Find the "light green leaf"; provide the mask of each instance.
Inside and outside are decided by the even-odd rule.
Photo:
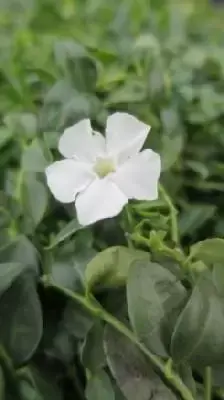
[[[110,400],[115,400],[115,395],[112,384],[108,376],[105,371],[101,370],[94,375],[88,381],[85,393],[86,397],[87,400],[103,400],[101,399]]]
[[[214,238],[210,239],[207,239],[203,241],[197,243],[192,246],[191,245],[190,253],[190,257],[199,259],[203,261],[207,264],[224,263],[224,239],[218,238]]]
[[[22,168],[24,171],[35,172],[44,172],[46,168],[51,160],[47,160],[40,142],[38,139],[34,139],[31,144],[27,147],[25,149],[22,155]]]
[[[0,261],[4,263],[11,262],[17,262],[25,265],[31,267],[33,271],[37,272],[38,270],[38,254],[36,249],[32,243],[26,236],[22,235],[18,235],[16,239],[12,241],[0,249]]]
[[[175,400],[176,396],[171,391],[156,374],[138,348],[127,338],[113,328],[107,326],[105,333],[105,343],[104,341],[108,365],[113,375],[116,380],[117,384],[127,400],[148,400],[153,398],[153,400]]]
[[[5,321],[1,328],[0,336],[0,340],[15,363],[15,364],[20,365],[27,361],[32,356],[38,345],[42,335],[43,324],[41,307],[36,290],[33,274],[26,272],[25,274],[21,275],[3,295],[0,302],[0,320]]]
[[[96,289],[102,289],[116,287],[125,285],[127,278],[128,272],[131,265],[134,261],[141,260],[149,261],[150,257],[149,253],[138,250],[133,249],[129,249],[125,247],[121,246],[114,246],[116,247],[111,247],[97,254],[89,263],[86,268],[85,274],[87,291],[90,291]]]
[[[0,127],[0,148],[4,146],[11,138],[12,136],[12,132],[8,130],[8,129],[3,126],[4,127]]]
[[[177,317],[186,295],[185,289],[182,285],[172,273],[157,263],[145,262],[135,262],[130,268],[127,285],[127,296],[129,317],[134,330],[141,341],[143,341],[149,349],[162,356],[167,356],[173,326]]]

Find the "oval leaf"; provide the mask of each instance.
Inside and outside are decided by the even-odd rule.
[[[127,400],[150,400],[148,399],[159,400],[163,399],[170,400],[175,400],[176,396],[170,390],[155,373],[143,355],[135,345],[127,338],[107,325],[105,333],[105,350],[109,367],[120,389]]]
[[[215,287],[210,278],[203,276],[197,283],[188,302],[178,319],[172,336],[171,349],[172,356],[176,362],[181,362],[189,360],[192,365],[201,366],[213,365],[223,361],[224,353],[224,312],[223,299],[219,297]]]
[[[172,273],[157,263],[136,262],[132,266],[129,273],[127,285],[127,296],[129,317],[134,330],[141,341],[145,343],[148,348],[162,356],[167,356],[167,350],[169,346],[172,329],[183,301],[185,301],[186,293],[185,289],[182,285]]]
[[[0,303],[0,320],[5,321],[3,326],[1,327],[0,338],[7,351],[15,363],[20,365],[29,359],[36,349],[41,337],[43,327],[41,306],[37,294],[33,274],[27,272],[20,276],[7,291],[2,295]]]

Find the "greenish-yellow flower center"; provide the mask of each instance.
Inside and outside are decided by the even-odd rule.
[[[96,161],[94,168],[94,170],[100,178],[103,178],[110,173],[114,172],[115,170],[115,166],[113,162],[113,160],[109,159],[98,158]]]

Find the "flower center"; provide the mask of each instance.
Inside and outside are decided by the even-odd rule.
[[[109,159],[98,158],[94,166],[94,170],[100,178],[103,178],[110,173],[114,172],[115,170],[115,166],[113,160]]]

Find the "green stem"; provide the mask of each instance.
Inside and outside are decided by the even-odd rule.
[[[140,343],[134,334],[122,323],[118,320],[112,315],[106,311],[99,305],[94,298],[94,304],[91,299],[83,296],[83,295],[73,292],[71,290],[59,286],[50,281],[48,277],[45,276],[42,280],[42,283],[47,287],[53,288],[81,305],[86,309],[92,314],[97,317],[101,319],[113,327],[118,331],[125,336],[141,350],[150,361],[156,369],[160,371],[163,375],[169,382],[181,395],[183,400],[194,400],[194,399],[191,393],[177,374],[173,371],[169,371],[168,377],[167,375],[167,366],[162,361],[162,360],[145,347],[144,344]]]
[[[204,398],[206,400],[212,400],[212,374],[211,367],[206,367],[205,370],[204,385],[204,389],[205,393]]]
[[[159,187],[159,189],[160,193],[166,203],[168,207],[170,212],[171,226],[171,237],[174,243],[177,244],[179,241],[178,227],[177,220],[177,213],[176,209],[173,204],[169,196],[161,184]]]
[[[130,212],[129,211],[128,206],[127,204],[124,208],[123,213],[123,229],[124,229],[127,242],[129,248],[133,248],[132,240],[131,239],[132,221],[132,217]]]

